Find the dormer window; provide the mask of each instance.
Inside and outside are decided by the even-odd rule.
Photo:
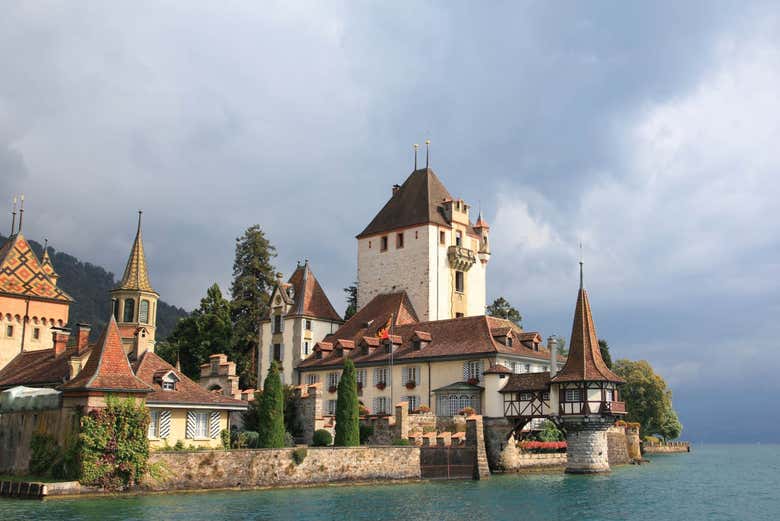
[[[422,349],[421,348],[421,342],[419,339],[415,339],[413,342],[413,349],[418,350]]]
[[[175,382],[173,381],[165,381],[165,379],[162,383],[162,389],[166,391],[171,391],[175,390]]]
[[[163,391],[172,391],[176,390],[176,385],[179,381],[179,378],[173,370],[167,370],[163,369],[155,372],[153,376],[154,383],[159,383]]]

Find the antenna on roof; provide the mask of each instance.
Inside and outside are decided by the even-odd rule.
[[[426,170],[429,166],[430,146],[431,141],[428,138],[425,142],[426,146]]]
[[[415,144],[413,145],[414,153],[414,169],[416,172],[418,165],[418,154],[419,144]]]
[[[12,225],[11,229],[10,236],[13,236],[14,234],[16,219],[17,197],[18,196],[14,196],[13,199],[12,220]]]
[[[20,197],[20,201],[19,220],[19,225],[17,233],[20,233],[22,230],[23,221],[24,205],[24,195],[23,193]]]
[[[579,262],[580,272],[580,287],[581,291],[584,287],[583,278],[583,255],[582,251],[583,249],[581,241],[579,244],[580,256]]]

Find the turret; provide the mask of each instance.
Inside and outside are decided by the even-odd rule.
[[[139,211],[137,232],[121,281],[110,293],[112,300],[114,317],[121,333],[126,352],[139,356],[145,351],[154,349],[155,330],[157,305],[159,294],[152,288],[149,279],[142,238],[141,218],[143,213]]]
[[[474,227],[475,232],[479,235],[480,239],[479,246],[478,257],[481,263],[485,264],[489,261],[490,257],[489,231],[490,227],[483,218],[481,211],[480,211]]]

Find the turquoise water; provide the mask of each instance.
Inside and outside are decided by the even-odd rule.
[[[37,501],[0,499],[0,520],[161,520],[301,520],[306,521],[341,520],[468,521],[516,519],[526,521],[559,520],[780,520],[780,445],[697,447],[692,454],[652,455],[652,462],[642,466],[621,466],[604,476],[572,476],[560,474],[514,475],[495,476],[483,482],[459,481],[395,485],[338,487],[103,498]]]

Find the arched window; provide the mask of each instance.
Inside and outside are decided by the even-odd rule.
[[[133,322],[135,317],[134,300],[129,298],[124,300],[124,307],[123,322]]]
[[[146,324],[150,323],[149,322],[149,301],[145,299],[141,301],[139,309],[139,322]]]

